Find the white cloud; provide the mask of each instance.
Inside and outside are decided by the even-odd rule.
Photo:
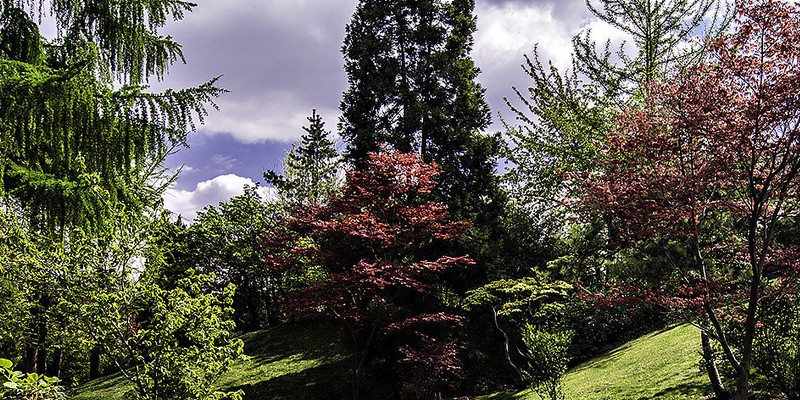
[[[254,186],[255,184],[251,179],[233,174],[227,174],[218,176],[210,180],[199,182],[193,191],[170,189],[166,190],[163,196],[165,208],[177,214],[190,221],[196,217],[198,211],[209,205],[216,205],[221,202],[243,193],[245,186]],[[258,191],[262,198],[269,200],[276,198],[273,187],[259,187]]]
[[[346,89],[346,76],[342,68],[343,60],[340,51],[346,25],[358,0],[198,0],[198,6],[181,21],[168,24],[162,33],[170,35],[182,45],[187,64],[173,64],[166,82],[152,82],[153,91],[195,86],[214,76],[222,75],[218,85],[231,91],[216,99],[221,111],[211,110],[200,130],[208,134],[226,133],[243,143],[261,143],[268,140],[288,142],[298,138],[312,109],[316,108],[329,121],[335,121],[342,92]]]
[[[338,109],[330,107],[319,107],[298,98],[289,92],[273,92],[258,96],[252,96],[246,101],[240,98],[223,98],[219,101],[220,107],[224,112],[213,112],[206,119],[206,125],[200,129],[209,134],[228,133],[241,142],[250,144],[263,142],[267,140],[283,142],[289,142],[297,140],[304,132],[302,127],[308,125],[307,117],[311,115],[312,109],[316,108],[318,114],[323,116],[326,122],[326,129],[333,129],[340,113]]]
[[[570,26],[553,16],[553,6],[543,6],[535,4],[513,3],[507,3],[500,5],[486,5],[477,10],[479,28],[475,36],[476,41],[473,55],[476,61],[484,70],[501,69],[510,64],[516,66],[520,65],[523,54],[530,54],[537,43],[540,54],[553,61],[559,68],[568,66],[570,59],[572,30]]]

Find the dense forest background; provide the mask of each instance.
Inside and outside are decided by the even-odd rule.
[[[322,116],[313,110],[301,138],[287,152],[281,169],[263,174],[278,196],[263,199],[257,187],[201,212],[189,224],[164,209],[162,195],[175,178],[164,166],[164,158],[180,149],[225,91],[214,77],[197,87],[151,92],[147,84],[164,79],[172,63],[183,60],[180,45],[159,32],[196,5],[180,0],[112,1],[0,0],[0,280],[0,395],[10,398],[67,398],[82,382],[117,373],[131,384],[127,397],[138,399],[240,399],[243,393],[220,390],[214,382],[245,356],[242,335],[267,328],[301,323],[335,327],[345,348],[349,373],[332,390],[348,399],[426,399],[531,387],[543,398],[563,399],[560,382],[568,368],[639,335],[675,323],[689,323],[700,330],[701,366],[713,398],[800,397],[800,305],[797,296],[800,163],[799,7],[778,0],[743,0],[732,4],[707,0],[604,0],[586,2],[592,14],[627,33],[633,39],[617,49],[585,32],[573,38],[573,67],[562,72],[534,53],[523,58],[532,85],[509,100],[504,132],[489,133],[490,113],[471,53],[475,29],[474,0],[360,1],[347,27],[342,49],[348,81],[336,130],[346,146],[340,155]],[[56,20],[58,37],[47,41],[39,32],[43,16]]]

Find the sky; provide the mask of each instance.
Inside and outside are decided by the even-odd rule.
[[[285,151],[302,133],[313,108],[322,116],[327,128],[335,133],[340,113],[338,109],[342,94],[348,87],[340,50],[347,25],[356,7],[358,0],[197,0],[198,6],[182,20],[167,25],[162,31],[182,44],[187,64],[174,64],[166,80],[152,85],[153,90],[194,86],[221,75],[218,85],[230,90],[216,101],[220,111],[211,110],[203,126],[189,135],[189,145],[170,157],[165,164],[172,169],[182,168],[174,187],[164,194],[165,207],[190,221],[205,205],[215,205],[241,193],[245,184],[263,183],[262,172],[268,169],[279,170]],[[503,97],[514,97],[513,86],[525,90],[531,83],[521,66],[524,54],[531,54],[537,44],[541,60],[550,60],[562,70],[570,66],[571,37],[589,28],[597,38],[615,38],[620,34],[590,16],[583,0],[476,0],[477,28],[472,56],[481,73],[477,79],[486,90],[485,97],[492,111],[493,122],[488,132],[501,131],[500,114],[513,121]],[[262,187],[263,195],[269,195],[270,188]],[[341,151],[345,144],[337,143]]]

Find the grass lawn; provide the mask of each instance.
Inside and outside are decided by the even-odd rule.
[[[662,399],[687,400],[697,400],[710,392],[706,376],[699,371],[698,364],[700,358],[700,335],[697,329],[686,324],[649,334],[629,342],[599,357],[579,365],[567,372],[564,382],[564,393],[568,399],[595,400],[605,399],[634,400]],[[480,398],[486,400],[530,400],[539,399],[538,395],[531,391],[527,390],[517,393],[500,393]]]
[[[281,400],[339,400],[342,392],[350,388],[342,384],[348,382],[348,361],[342,354],[338,333],[331,328],[310,324],[287,324],[244,335],[245,353],[250,356],[250,360],[237,362],[218,382],[219,388],[227,390],[243,390],[246,400],[268,399]],[[698,369],[700,343],[699,332],[691,326],[683,325],[645,335],[599,357],[577,366],[569,371],[564,381],[564,391],[568,399],[593,400],[605,399],[634,400],[662,399],[693,400],[701,398],[709,392],[707,379]],[[76,389],[76,400],[121,400],[124,393],[132,387],[117,374],[87,383]],[[516,393],[498,393],[478,398],[485,400],[538,400],[539,396],[530,390]]]
[[[236,362],[228,372],[219,379],[218,386],[224,390],[243,390],[247,400],[266,399],[282,400],[301,399],[338,400],[341,396],[342,383],[347,381],[348,366],[339,346],[338,333],[329,327],[322,326],[318,324],[284,324],[265,330],[246,334],[241,337],[245,342],[245,354],[251,356],[249,360]],[[92,381],[75,389],[75,400],[121,400],[126,391],[133,387],[118,374]]]

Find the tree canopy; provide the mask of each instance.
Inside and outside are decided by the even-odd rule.
[[[133,209],[141,208],[159,200],[148,188],[157,166],[174,147],[185,144],[186,133],[206,114],[206,105],[225,90],[215,87],[216,78],[194,88],[153,93],[146,91],[148,80],[163,78],[172,62],[183,61],[180,45],[158,31],[169,19],[181,19],[195,4],[179,0],[157,0],[142,2],[84,2],[4,0],[0,6],[0,191],[21,201],[35,225],[49,229],[77,226],[90,228],[102,223],[110,204],[118,201]],[[43,38],[36,23],[44,18],[54,18],[58,29],[55,39]]]
[[[726,361],[736,374],[736,399],[748,399],[755,334],[769,290],[793,290],[797,276],[798,256],[797,242],[776,240],[783,222],[795,217],[800,196],[800,133],[797,126],[800,90],[796,77],[800,47],[795,37],[800,29],[800,8],[794,3],[741,1],[733,34],[713,40],[710,58],[658,84],[650,85],[643,104],[628,106],[616,121],[617,128],[609,132],[600,167],[602,174],[579,174],[574,177],[581,185],[575,194],[587,211],[610,212],[622,222],[621,231],[629,240],[674,239],[686,245],[689,262],[674,265],[680,280],[665,288],[659,297],[666,296],[666,304],[695,312],[705,333],[720,344]],[[733,341],[728,319],[740,321],[741,337]]]

